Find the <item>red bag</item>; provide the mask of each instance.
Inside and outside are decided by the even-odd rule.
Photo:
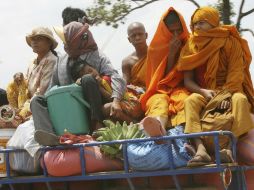
[[[48,151],[45,153],[44,158],[45,165],[49,174],[49,175],[56,176],[64,176],[77,175],[81,173],[80,148],[76,148],[74,149],[58,150],[54,150]],[[123,169],[123,165],[122,161],[116,159],[114,160],[106,157],[100,152],[100,148],[95,146],[93,147],[85,147],[84,150],[85,152],[86,172],[90,173],[97,172],[108,171],[121,170]]]

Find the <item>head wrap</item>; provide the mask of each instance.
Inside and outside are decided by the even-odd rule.
[[[88,24],[84,24],[84,26],[82,23],[73,21],[65,26],[64,27],[64,35],[66,43],[65,46],[65,50],[68,54],[69,56],[74,58],[78,57],[83,54],[88,52],[93,51],[98,49],[97,45],[94,39],[92,33],[88,30],[89,26]]]
[[[191,26],[193,29],[193,25],[199,21],[204,21],[208,22],[211,25],[215,27],[219,26],[220,20],[220,18],[218,10],[212,7],[200,7],[202,8],[198,8],[194,13],[191,18]]]

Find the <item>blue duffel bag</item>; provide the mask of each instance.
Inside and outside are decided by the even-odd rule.
[[[173,161],[174,167],[183,167],[187,165],[187,163],[192,157],[187,151],[184,144],[189,142],[185,139],[181,138],[172,140],[172,145],[173,160],[169,160],[169,154],[170,148],[168,144],[157,144],[153,141],[148,141],[140,143],[128,144],[127,151],[128,156],[128,160],[130,167],[134,170],[154,170],[167,169],[170,167],[169,163]],[[183,133],[183,126],[177,126],[167,131],[167,136],[177,136]]]

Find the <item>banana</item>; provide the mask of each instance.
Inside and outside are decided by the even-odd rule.
[[[138,129],[135,125],[131,125],[133,126],[129,127],[127,134],[126,138],[127,136],[127,139],[132,139],[132,138],[137,131]]]
[[[117,154],[118,150],[117,149],[107,145],[102,145],[101,150],[105,153],[109,155],[113,155]]]
[[[112,126],[110,125],[115,125],[115,123],[113,121],[109,120],[103,120],[103,124],[107,127],[110,128]]]
[[[98,136],[97,141],[105,141],[120,140],[125,139],[142,138],[144,137],[143,133],[141,133],[139,129],[139,125],[137,124],[130,123],[128,126],[126,122],[123,122],[122,126],[118,121],[115,123],[109,120],[104,120],[103,122],[106,127],[100,129],[96,131],[96,133],[99,137]],[[122,145],[120,144],[113,144],[111,145],[101,145],[101,149],[105,154],[109,155],[113,158],[122,156]]]

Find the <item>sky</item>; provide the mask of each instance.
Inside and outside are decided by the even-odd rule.
[[[84,9],[94,3],[94,0],[10,0],[1,0],[0,9],[1,18],[0,16],[1,29],[0,42],[0,87],[5,89],[7,85],[12,79],[13,75],[17,72],[22,72],[26,73],[29,64],[36,56],[27,44],[25,40],[25,36],[32,31],[33,28],[39,26],[44,26],[52,29],[52,26],[60,26],[62,23],[61,13],[64,8],[68,6]],[[171,6],[183,14],[183,15],[188,26],[190,22],[190,18],[196,7],[190,2],[182,0],[161,0],[145,7],[137,10],[128,15],[125,24],[120,26],[116,29],[105,25],[93,26],[90,28],[99,47],[110,59],[114,67],[121,73],[121,65],[122,59],[134,51],[132,46],[127,39],[127,28],[130,23],[136,21],[143,23],[148,33],[148,44],[149,44],[157,27],[161,15]],[[243,19],[242,26],[250,28],[254,30],[254,26],[253,22],[254,18],[254,12],[250,15]],[[251,34],[246,32],[242,36],[248,40],[252,55],[254,55],[254,38]],[[247,11],[254,8],[253,0],[246,0],[244,11]],[[59,53],[64,54],[63,45],[59,38],[54,34],[55,38],[60,43],[56,49]],[[216,2],[216,0],[196,0],[202,6],[203,6]],[[231,0],[234,4],[237,11],[238,9],[240,1],[238,0]],[[252,78],[254,81],[254,60],[251,66],[251,72]]]

